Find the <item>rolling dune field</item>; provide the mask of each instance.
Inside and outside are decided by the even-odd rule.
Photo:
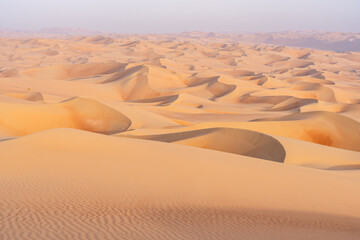
[[[241,43],[227,38],[190,37],[186,35],[143,35],[105,36],[0,39],[0,239],[180,239],[309,240],[360,240],[360,52],[338,52],[260,44]]]

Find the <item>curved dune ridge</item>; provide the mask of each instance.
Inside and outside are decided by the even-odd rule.
[[[95,238],[114,239],[122,238],[141,239],[236,239],[240,238],[261,239],[279,239],[285,233],[293,239],[336,239],[340,238],[357,239],[360,232],[360,226],[356,216],[360,209],[357,203],[360,198],[358,185],[354,185],[350,179],[337,176],[322,171],[264,161],[255,161],[248,157],[165,143],[100,135],[74,129],[53,129],[0,143],[0,161],[1,167],[0,191],[8,193],[0,198],[0,206],[3,217],[1,234],[8,239],[15,239],[24,236],[28,238],[79,239]],[[333,192],[324,189],[323,182],[331,186]],[[32,225],[24,224],[31,219]],[[254,182],[256,187],[250,187]]]
[[[186,131],[175,133],[163,134],[155,135],[133,136],[134,137],[143,139],[160,141],[162,142],[175,143],[208,149],[216,150],[231,153],[257,158],[279,162],[283,162],[286,154],[285,150],[278,140],[262,133],[243,129],[219,128],[211,128],[209,129],[203,129],[191,131]],[[131,135],[121,135],[123,136],[127,136],[131,137]]]
[[[276,240],[280,239],[309,240],[358,240],[360,235],[360,54],[352,52],[343,53],[258,44],[239,43],[240,35],[196,32],[187,32],[182,34],[116,35],[67,36],[45,39],[35,35],[30,39],[18,38],[0,40],[0,239],[139,239],[215,239]],[[334,38],[348,35],[334,34]],[[49,32],[67,32],[58,29]]]
[[[5,136],[21,136],[47,129],[66,127],[79,129],[106,134],[115,133],[124,131],[130,126],[131,122],[125,115],[109,107],[91,99],[79,98],[73,98],[63,102],[55,104],[32,104],[0,103],[0,113],[1,117],[0,122],[0,135]]]

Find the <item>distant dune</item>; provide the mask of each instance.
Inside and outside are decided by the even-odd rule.
[[[43,28],[45,29],[33,30],[18,30],[4,29],[0,30],[0,37],[13,38],[33,38],[31,37],[37,38],[41,37],[46,38],[61,38],[71,36],[90,36],[95,35],[104,34],[103,32],[99,31],[93,31],[85,29],[77,28]]]
[[[35,33],[1,32],[0,44],[0,239],[132,239],[136,240],[165,239],[328,240],[358,240],[360,235],[360,58],[357,34],[292,32],[244,35],[195,32],[176,34],[125,35],[93,33],[77,29],[47,29]],[[287,45],[301,46],[309,48],[294,48]],[[333,49],[324,51],[313,48]]]
[[[179,37],[183,37],[195,39],[203,38],[220,39],[225,39],[234,41],[238,41],[255,44],[267,44],[283,46],[287,46],[309,48],[342,52],[349,51],[360,51],[360,33],[327,32],[311,31],[286,31],[282,32],[256,33],[237,34],[237,33],[230,34],[218,33],[192,32],[183,33],[176,35]]]
[[[207,32],[195,31],[193,32],[188,32],[169,34],[158,34],[156,38],[161,38],[175,40],[180,40],[186,38],[196,42],[199,39],[211,39],[211,41],[230,42],[241,42],[255,44],[268,44],[282,46],[309,48],[342,52],[352,51],[355,52],[360,52],[360,33],[334,32],[308,31],[290,31],[276,32],[254,33],[225,33]],[[105,35],[109,37],[124,37],[128,38],[132,36],[131,34],[120,34],[112,32],[91,31],[86,29],[66,28],[47,28],[34,31],[28,31],[20,30],[16,31],[12,30],[0,30],[0,38],[70,38],[76,36],[81,36],[85,37],[90,36],[95,36]],[[143,39],[147,39],[157,35],[138,34],[137,37]]]
[[[311,48],[324,50],[328,50],[341,52],[350,51],[360,51],[360,33],[352,33],[330,32],[303,32],[289,31],[291,32],[286,32],[262,34],[245,34],[239,35],[238,40],[246,42],[259,43],[264,43],[277,45],[288,46]]]

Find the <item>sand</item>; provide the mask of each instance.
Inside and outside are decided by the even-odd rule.
[[[247,239],[254,240],[271,239],[358,240],[360,235],[360,70],[359,53],[351,52],[346,53],[264,45],[241,44],[232,39],[206,37],[202,36],[194,40],[193,35],[145,35],[20,39],[0,38],[0,239]]]

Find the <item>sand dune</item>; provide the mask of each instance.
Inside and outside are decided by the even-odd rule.
[[[67,80],[86,77],[102,74],[112,73],[122,68],[124,68],[125,64],[113,63],[90,63],[88,64],[82,64],[62,65],[58,65],[50,66],[45,68],[33,69],[27,70],[22,73],[25,75],[38,78],[46,78],[50,80],[52,79],[61,80]]]
[[[131,123],[129,119],[119,112],[93,100],[80,98],[75,98],[67,101],[56,104],[42,105],[44,104],[31,105],[11,103],[1,103],[1,108],[0,135],[5,136],[21,136],[47,129],[66,127],[80,129],[107,134],[125,131]]]
[[[331,170],[360,170],[360,153],[356,151],[353,151],[338,149],[322,145],[315,145],[311,143],[294,139],[287,138],[276,136],[272,136],[275,138],[281,143],[286,151],[286,157],[283,163],[304,166],[313,168]]]
[[[297,113],[278,118],[258,119],[248,122],[207,122],[185,128],[186,130],[190,130],[219,127],[224,127],[246,129],[260,132],[268,134],[297,139],[323,145],[355,151],[359,151],[360,138],[358,133],[360,130],[360,123],[350,118],[334,113],[317,111],[319,112]],[[173,133],[183,131],[185,129],[163,129],[161,133]],[[135,131],[132,135],[138,135]],[[141,130],[138,134],[142,135]]]
[[[298,108],[309,104],[316,103],[317,103],[317,100],[315,99],[305,99],[289,98],[273,106],[268,110],[273,111],[284,111]]]
[[[241,129],[220,128],[205,129],[164,134],[152,135],[136,135],[134,136],[125,134],[120,136],[180,144],[209,149],[241,155],[290,164],[303,166],[320,169],[337,170],[347,170],[360,169],[360,153],[355,151],[342,150],[326,146],[316,145],[311,143],[283,137],[261,134],[258,132]]]
[[[311,66],[309,65],[314,65],[314,63],[310,61],[299,59],[291,59],[288,61],[284,61],[286,62],[276,64],[277,67],[295,68],[305,68]]]
[[[3,71],[0,73],[0,77],[5,78],[11,77],[15,77],[20,75],[19,71],[16,69],[10,69]]]
[[[39,92],[34,92],[36,93],[7,93],[4,95],[16,98],[24,99],[28,101],[43,102],[44,100],[44,99],[43,95]]]
[[[179,133],[156,135],[150,135],[139,137],[143,139],[160,141],[162,142],[175,143],[209,149],[232,153],[252,157],[269,160],[277,162],[283,162],[286,154],[282,145],[275,139],[267,135],[258,132],[240,129],[220,128],[211,128],[209,129],[205,129],[190,131],[179,132]]]
[[[257,40],[263,36],[193,32],[178,34],[142,35],[102,35],[98,33],[67,35],[63,29],[48,29],[27,39],[14,35],[14,39],[0,38],[0,194],[0,239],[241,239],[358,240],[360,235],[360,129],[359,54],[354,52],[341,53],[263,44],[241,44],[238,39]],[[350,35],[323,34],[320,42],[345,41]],[[278,39],[294,37],[295,33],[283,33]],[[41,38],[50,35],[57,38]],[[70,32],[84,32],[76,29]]]
[[[56,129],[1,143],[0,148],[2,169],[1,190],[9,193],[2,196],[2,212],[7,216],[2,233],[11,240],[21,236],[40,238],[46,234],[55,239],[70,237],[81,239],[88,237],[115,239],[119,237],[138,239],[150,238],[165,239],[190,239],[195,238],[208,239],[249,237],[253,239],[278,238],[285,232],[294,239],[317,238],[335,239],[339,238],[356,239],[360,231],[358,222],[356,218],[359,211],[359,187],[350,180],[327,172],[265,161],[258,161],[253,158],[183,146],[142,140],[108,137],[76,130]],[[30,225],[21,225],[28,219],[37,219]],[[323,187],[323,182],[331,186],[332,192]],[[248,186],[255,183],[257,187],[253,188]],[[16,218],[10,217],[18,213]]]

